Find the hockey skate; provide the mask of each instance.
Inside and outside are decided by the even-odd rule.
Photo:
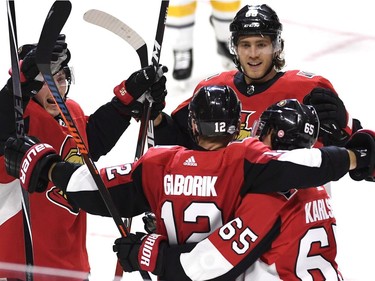
[[[229,49],[229,43],[225,41],[219,41],[216,37],[217,47],[217,52],[220,56],[222,61],[222,64],[225,69],[230,70],[235,68],[235,66],[233,62],[233,57]],[[214,22],[214,17],[211,15],[209,18],[210,23],[213,28],[215,29]]]
[[[222,60],[222,64],[225,69],[230,70],[235,68],[235,66],[233,62],[233,55],[230,53],[228,43],[226,42],[218,41],[217,39],[217,52],[220,56]]]
[[[174,50],[174,67],[172,75],[175,80],[185,80],[191,77],[193,64],[193,49],[189,49],[184,51],[180,51]]]

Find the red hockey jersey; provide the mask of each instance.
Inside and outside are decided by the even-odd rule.
[[[77,207],[70,204],[62,191],[50,183],[45,193],[34,193],[29,195],[34,256],[34,265],[38,266],[90,272],[89,263],[86,248],[86,213]],[[8,175],[5,170],[4,157],[0,157],[0,195],[2,210],[6,209],[6,212],[0,211],[0,262],[25,264],[25,250],[23,234],[23,227],[21,205],[21,188],[18,180]],[[76,145],[67,128],[61,125],[35,102],[31,99],[24,113],[24,117],[29,123],[29,130],[28,135],[37,136],[41,142],[46,142],[50,144],[60,153],[64,160],[79,163],[83,162]],[[79,105],[71,100],[67,100],[66,104],[82,136],[86,140],[85,128],[87,119]],[[0,277],[12,277],[8,272],[0,272]],[[40,279],[35,275],[34,281],[48,279]],[[24,279],[24,275],[15,277]]]
[[[299,70],[292,70],[284,72],[279,72],[274,79],[260,85],[254,84],[255,90],[251,93],[247,93],[247,86],[243,79],[243,74],[235,70],[219,73],[201,81],[196,87],[194,92],[203,86],[212,85],[227,85],[235,91],[242,104],[241,119],[241,129],[239,137],[241,139],[250,136],[254,121],[258,120],[263,111],[271,105],[284,99],[296,99],[302,103],[305,96],[309,94],[314,88],[322,88],[331,89],[334,93],[336,92],[331,83],[325,78],[321,76]],[[191,99],[190,98],[183,102],[173,111],[171,115],[182,132],[186,134],[184,138],[189,138],[187,131],[188,105]],[[155,139],[157,144],[172,144],[167,141],[163,141],[165,137],[175,134],[177,132],[167,132],[156,126],[155,133]],[[348,122],[345,130],[351,135],[352,134],[353,120],[348,113]],[[321,143],[317,142],[316,147],[322,147]],[[184,146],[192,147],[188,143],[183,143]]]
[[[192,251],[181,255],[181,263],[186,274],[193,280],[232,280],[241,273],[237,280],[267,280],[271,281],[282,280],[294,281],[305,280],[343,280],[335,260],[337,251],[335,236],[336,223],[329,197],[323,186],[319,187],[297,190],[281,193],[259,194],[250,194],[245,197],[236,213],[237,217],[211,234],[208,238],[197,244]],[[269,248],[260,258],[256,260],[259,250]]]
[[[135,164],[127,164],[101,169],[101,175],[122,217],[131,217],[150,210],[156,215],[157,223],[156,232],[167,236],[170,244],[181,244],[201,241],[225,223],[235,218],[241,211],[240,207],[242,199],[248,193],[261,193],[288,190],[293,187],[304,187],[317,186],[332,180],[337,180],[345,174],[349,166],[348,152],[343,148],[325,147],[319,149],[300,149],[289,151],[272,151],[257,139],[248,138],[240,142],[235,142],[222,149],[214,151],[189,150],[180,146],[150,148]],[[82,166],[73,173],[70,179],[61,179],[61,188],[65,190],[68,196],[82,208],[93,214],[110,215],[86,167]],[[252,254],[257,258],[267,250],[278,232],[272,232]],[[265,218],[264,233],[274,222],[277,209],[288,202],[276,198],[279,206],[275,204],[269,218]],[[246,266],[239,267],[242,273],[251,264],[247,261]],[[250,232],[245,232],[240,239],[246,239]],[[233,258],[235,264],[238,257],[232,255],[224,258]],[[258,225],[262,227],[261,218],[258,218]],[[261,216],[267,216],[263,209]]]

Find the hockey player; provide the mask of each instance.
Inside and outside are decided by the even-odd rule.
[[[264,194],[250,194],[245,196],[235,213],[234,218],[215,231],[202,241],[196,244],[169,247],[166,242],[152,248],[151,256],[158,254],[157,267],[164,280],[233,280],[240,275],[239,280],[289,280],[343,280],[335,259],[337,251],[335,235],[336,222],[328,194],[323,185],[315,188],[293,189],[283,192]],[[296,99],[287,99],[273,105],[263,112],[258,122],[254,124],[253,132],[264,143],[274,149],[287,150],[302,148],[311,148],[317,140],[319,127],[319,120],[313,107],[301,104]],[[138,258],[147,245],[145,241],[150,241],[144,234],[138,233],[115,240],[115,249],[126,271],[132,271],[143,266]]]
[[[239,135],[240,139],[250,136],[253,123],[268,106],[283,99],[294,98],[306,104],[311,104],[316,108],[321,124],[319,140],[316,144],[317,147],[330,144],[343,146],[352,133],[362,128],[359,120],[352,118],[346,110],[344,103],[338,96],[330,81],[321,76],[301,70],[295,70],[281,71],[285,64],[284,53],[284,41],[281,36],[282,32],[282,25],[275,11],[267,5],[246,5],[239,10],[230,25],[231,38],[230,43],[234,61],[238,70],[233,70],[220,73],[202,80],[197,86],[195,90],[208,85],[229,85],[237,94],[242,103],[243,108],[241,116],[241,130]],[[187,126],[189,99],[183,102],[169,116],[165,112],[154,121],[154,140],[156,144],[177,144],[191,148],[195,146],[194,141],[190,138]],[[329,192],[330,186],[326,186]]]
[[[170,3],[166,25],[172,36],[172,46],[174,58],[173,78],[177,80],[184,80],[191,77],[193,66],[193,53],[195,21],[197,5],[198,0],[171,0]],[[237,0],[216,0],[210,2],[212,8],[212,12],[210,17],[210,21],[213,27],[217,45],[217,52],[223,59],[223,65],[228,68],[234,68],[232,60],[232,55],[230,54],[228,42],[230,36],[229,29],[229,25],[240,6],[241,1]]]
[[[283,99],[294,98],[301,102],[313,105],[316,109],[321,122],[320,136],[316,146],[333,144],[343,146],[351,134],[361,128],[360,122],[350,117],[342,101],[338,96],[331,83],[324,77],[300,70],[281,71],[285,64],[285,60],[283,56],[284,42],[281,36],[282,30],[282,25],[276,13],[267,5],[262,5],[246,5],[238,11],[230,25],[231,37],[231,46],[234,60],[238,69],[217,74],[203,80],[197,85],[196,89],[209,85],[229,85],[237,94],[242,103],[240,139],[250,136],[253,123],[267,107]],[[190,98],[182,103],[172,112],[171,117],[164,113],[155,120],[154,125],[156,126],[154,131],[156,144],[179,144],[191,148],[195,145],[189,134],[188,125],[188,106]]]
[[[227,86],[210,86],[199,89],[195,94],[189,106],[189,122],[192,134],[200,147],[196,151],[179,146],[150,148],[136,163],[103,168],[100,173],[121,215],[125,217],[131,217],[149,210],[156,215],[158,235],[149,236],[148,247],[157,246],[165,235],[171,245],[181,244],[200,241],[209,235],[212,230],[231,220],[244,195],[248,193],[261,193],[290,190],[297,187],[304,188],[321,185],[332,180],[338,180],[350,170],[350,175],[358,180],[374,178],[375,146],[375,133],[371,131],[356,132],[344,148],[331,146],[319,148],[285,151],[274,151],[260,141],[254,138],[247,138],[239,142],[230,143],[239,133],[241,104],[233,90]],[[5,146],[6,169],[10,175],[22,178],[21,185],[30,192],[45,192],[49,179],[64,192],[70,200],[88,212],[100,215],[110,215],[86,166],[63,161],[52,147],[28,137],[17,139],[10,137]],[[142,256],[144,270],[157,273],[156,262],[157,255],[149,255],[151,248],[145,250]],[[247,236],[252,234],[248,231],[243,235]],[[254,243],[261,242],[253,237]],[[125,264],[124,267],[133,266]]]
[[[102,106],[90,116],[85,116],[79,104],[66,96],[72,79],[68,63],[70,59],[70,55],[64,35],[60,35],[53,52],[51,68],[54,75],[55,81],[77,127],[89,149],[92,160],[96,161],[111,150],[130,123],[131,115],[135,117],[142,113],[138,110],[144,108],[135,100],[151,86],[152,95],[160,98],[159,106],[163,107],[165,94],[165,76],[152,86],[155,75],[154,67],[148,67],[136,72],[114,89],[116,97]],[[44,192],[30,195],[31,228],[33,239],[34,265],[38,266],[80,271],[89,273],[90,269],[86,248],[86,213],[67,199],[63,191],[59,189],[53,184],[49,183]],[[63,120],[50,92],[39,71],[35,62],[36,44],[29,44],[21,47],[19,52],[21,75],[21,82],[24,110],[25,133],[38,137],[41,141],[50,143],[64,160],[74,163],[84,163],[82,158],[75,142]],[[0,93],[0,180],[1,184],[0,193],[0,262],[19,264],[25,264],[25,252],[21,205],[21,192],[20,181],[6,173],[4,159],[4,143],[11,136],[15,136],[15,118],[12,85],[12,77]],[[24,280],[24,273],[20,277],[15,271],[5,272],[0,271],[0,277],[16,277]],[[122,90],[126,88],[128,92],[127,99],[123,99]],[[34,276],[34,281],[43,280],[38,276]],[[44,280],[51,280],[49,275]]]

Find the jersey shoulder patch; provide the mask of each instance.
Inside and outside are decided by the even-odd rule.
[[[312,78],[316,76],[318,76],[314,73],[301,70],[295,75],[302,76],[308,78]]]

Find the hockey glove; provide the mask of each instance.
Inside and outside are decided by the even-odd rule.
[[[27,44],[19,47],[20,71],[20,79],[23,96],[27,97],[34,96],[42,87],[44,83],[44,80],[38,68],[35,60],[36,56],[37,44]],[[70,59],[70,53],[67,48],[67,44],[65,41],[65,34],[60,34],[58,38],[54,47],[51,59],[51,70],[53,75],[55,74],[65,66],[67,66]],[[9,89],[12,89],[12,78],[10,78],[7,84]],[[10,69],[9,74],[12,75],[12,71]]]
[[[114,89],[115,97],[111,100],[116,109],[123,114],[132,116],[137,119],[141,118],[143,113],[143,96],[147,90],[151,90],[151,96],[155,101],[155,111],[159,112],[160,108],[164,108],[165,104],[164,102],[166,94],[165,85],[166,79],[163,74],[168,71],[167,67],[161,65],[157,70],[151,65],[139,70],[130,75],[128,79],[123,81],[117,86]],[[154,112],[154,105],[153,110]]]
[[[4,153],[6,170],[9,175],[20,179],[21,186],[26,190],[31,193],[35,191],[38,192],[42,192],[46,190],[48,183],[48,172],[53,163],[61,161],[61,157],[57,154],[55,149],[48,144],[40,143],[38,139],[26,136],[21,138],[17,138],[9,137],[5,144]]]
[[[344,146],[346,142],[349,138],[349,134],[343,129],[346,128],[348,119],[346,109],[342,101],[337,94],[333,92],[329,89],[319,88],[315,88],[304,98],[303,103],[308,105],[312,105],[315,109],[318,115],[320,122],[320,126],[319,135],[320,139],[324,145],[329,145]]]
[[[159,80],[152,85],[150,94],[153,100],[152,108],[151,110],[150,119],[154,120],[162,111],[165,107],[166,103],[165,102],[165,98],[167,95],[166,82],[167,80],[165,76],[163,75]],[[166,71],[164,73],[169,69],[165,68]]]
[[[116,239],[113,247],[113,251],[116,252],[119,261],[125,272],[140,271],[147,271],[159,275],[161,272],[163,265],[163,260],[162,255],[164,247],[167,245],[165,236],[154,234],[148,234],[138,232],[135,234],[130,233],[129,236]]]
[[[353,170],[349,171],[350,177],[354,180],[359,181],[364,179],[368,181],[375,181],[375,132],[370,130],[363,130],[363,129],[353,134],[345,146],[346,148],[351,150],[355,153],[357,161],[357,167]]]

